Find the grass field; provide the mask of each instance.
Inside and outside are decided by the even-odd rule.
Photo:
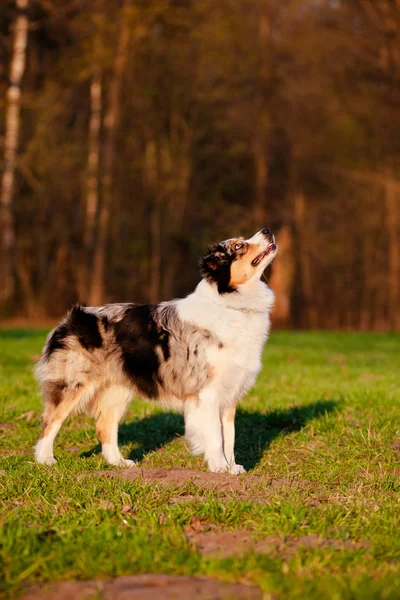
[[[242,582],[262,588],[265,599],[400,599],[400,335],[273,332],[264,352],[264,367],[255,387],[243,403],[237,417],[237,460],[249,470],[229,487],[230,475],[213,475],[214,479],[146,481],[141,477],[125,479],[105,475],[109,468],[100,457],[93,422],[84,416],[71,419],[63,426],[55,445],[56,467],[35,465],[31,451],[40,433],[41,400],[31,370],[44,341],[45,331],[0,330],[0,527],[1,593],[14,598],[28,583],[101,578],[123,574],[158,573],[207,575],[223,581]],[[134,458],[142,468],[206,470],[200,458],[190,457],[184,443],[182,418],[141,401],[134,401],[120,429],[120,443],[124,456]],[[219,552],[204,551],[204,542],[222,533],[237,532],[237,537],[221,536]],[[255,541],[239,553],[239,540],[247,535]]]

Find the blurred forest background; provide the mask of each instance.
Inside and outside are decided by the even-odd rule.
[[[32,320],[56,318],[75,300],[97,305],[106,301],[156,301],[188,293],[198,281],[197,261],[208,243],[238,235],[247,235],[267,225],[276,233],[281,252],[267,276],[278,297],[274,315],[276,326],[303,328],[400,330],[400,0],[2,0],[0,7],[0,268],[0,317],[23,316]]]

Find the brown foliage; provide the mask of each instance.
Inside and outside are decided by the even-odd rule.
[[[13,239],[13,251],[2,243],[1,265],[14,284],[3,286],[1,316],[58,317],[72,302],[155,301],[187,293],[198,281],[196,262],[208,243],[228,237],[246,235],[263,226],[273,227],[283,251],[268,276],[277,293],[276,319],[278,325],[315,328],[400,329],[400,111],[400,6],[391,0],[341,0],[337,2],[304,0],[187,0],[99,2],[30,0],[27,15],[30,22],[24,75],[20,81],[19,141],[13,167],[12,211],[3,216],[1,239]],[[15,30],[20,16],[15,1],[9,0],[0,7],[0,98],[9,96],[15,55]],[[6,157],[10,136],[10,101],[0,101],[0,156]],[[0,165],[2,175],[11,167],[6,159]]]

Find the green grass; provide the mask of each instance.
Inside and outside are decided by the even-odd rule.
[[[279,599],[399,599],[400,591],[400,448],[396,447],[400,425],[400,335],[391,334],[273,333],[265,349],[264,367],[256,385],[242,405],[237,418],[237,459],[252,473],[263,477],[259,490],[269,492],[261,502],[232,493],[199,489],[193,484],[178,488],[100,477],[95,471],[108,468],[99,455],[93,422],[85,417],[76,417],[65,423],[57,439],[55,454],[59,462],[54,468],[35,465],[31,451],[40,433],[41,400],[31,372],[35,358],[44,343],[45,331],[0,331],[0,533],[1,593],[13,598],[25,583],[101,577],[137,573],[203,574],[227,581],[244,581],[258,585],[266,592],[266,599],[279,593]],[[122,424],[120,437],[123,455],[133,457],[142,467],[188,468],[205,469],[200,458],[190,457],[184,444],[182,418],[141,401],[134,401]],[[311,534],[348,543],[342,549],[297,547],[291,554],[257,554],[251,551],[241,558],[219,559],[200,555],[187,543],[183,527],[196,515],[225,530],[249,529],[256,536],[300,537]],[[193,502],[175,502],[184,496],[194,496]],[[271,488],[270,479],[280,479],[280,485]],[[132,507],[129,513],[121,510],[126,504]]]

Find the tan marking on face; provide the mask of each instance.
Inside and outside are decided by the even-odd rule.
[[[245,242],[245,239],[242,237],[238,237],[240,238],[233,238],[229,240],[228,241],[231,248],[235,253],[235,245]],[[236,251],[240,253],[239,254],[246,251],[245,247],[242,251],[241,249],[238,251]]]
[[[264,249],[260,244],[248,244],[247,251],[245,254],[236,256],[237,257],[231,266],[231,272],[230,285],[233,287],[246,283],[251,278],[254,273],[254,268],[251,263]]]

